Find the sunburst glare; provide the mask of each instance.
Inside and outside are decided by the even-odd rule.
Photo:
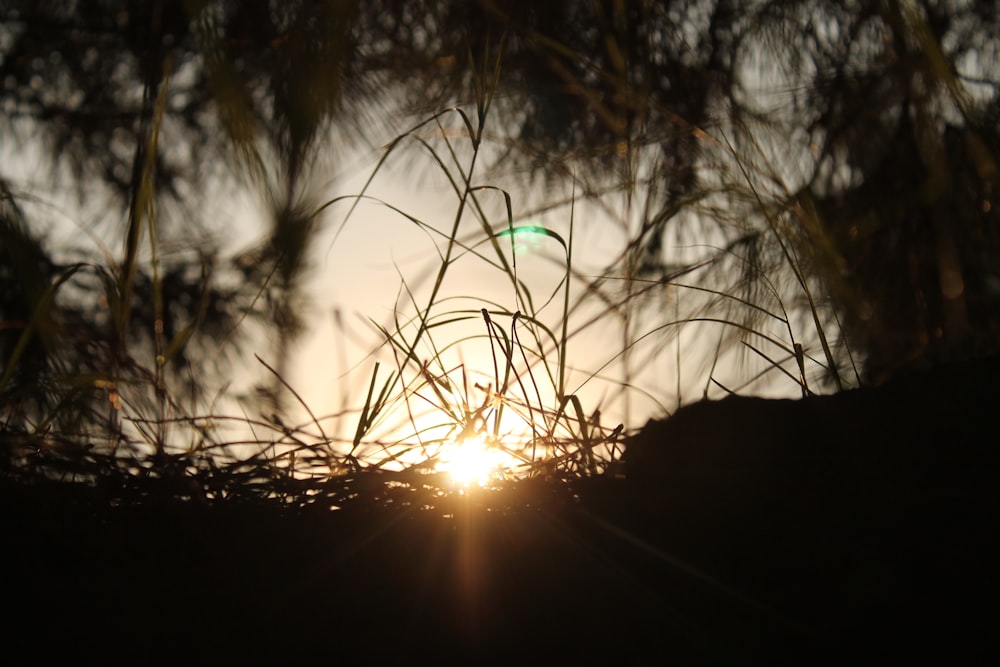
[[[455,484],[465,487],[476,486],[485,486],[504,477],[505,471],[518,461],[498,447],[487,444],[481,436],[474,436],[463,441],[450,444],[442,454],[436,466],[439,471],[446,472]]]

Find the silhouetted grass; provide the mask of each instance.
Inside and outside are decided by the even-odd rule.
[[[237,498],[269,499],[294,507],[320,503],[334,507],[413,494],[415,507],[431,507],[452,490],[439,472],[450,451],[473,439],[506,458],[494,481],[579,479],[621,473],[622,437],[636,425],[603,423],[601,405],[587,405],[577,389],[590,382],[608,382],[626,397],[643,392],[630,381],[634,366],[676,344],[680,363],[684,331],[718,332],[703,390],[742,391],[716,378],[716,364],[734,347],[763,360],[762,376],[776,370],[807,395],[813,393],[809,378],[819,368],[841,388],[841,375],[825,329],[830,322],[795,251],[794,225],[807,225],[773,167],[758,168],[724,139],[692,127],[699,139],[718,149],[718,188],[689,203],[694,211],[722,229],[741,216],[763,223],[806,304],[787,308],[788,293],[768,267],[758,265],[745,236],[716,248],[652,281],[637,270],[632,242],[596,276],[579,271],[574,254],[576,201],[608,206],[598,187],[573,178],[565,234],[516,213],[518,198],[500,187],[479,184],[478,175],[502,62],[499,56],[472,61],[477,85],[471,109],[453,108],[432,115],[389,143],[360,193],[336,197],[300,214],[307,223],[349,204],[341,225],[351,224],[373,181],[397,159],[412,160],[416,148],[448,185],[457,205],[447,229],[376,200],[428,236],[438,257],[428,285],[402,275],[391,323],[371,322],[382,339],[357,406],[334,415],[317,415],[284,376],[284,351],[294,326],[277,323],[279,364],[256,357],[271,379],[275,404],[260,403],[241,416],[216,412],[219,396],[208,402],[195,378],[193,398],[174,391],[183,376],[197,378],[198,368],[177,363],[204,322],[205,301],[193,319],[168,331],[154,170],[168,81],[152,104],[121,259],[106,266],[78,263],[27,281],[46,286],[34,295],[32,320],[23,325],[0,378],[0,392],[9,389],[30,345],[40,340],[57,367],[69,334],[57,321],[56,300],[79,272],[93,273],[103,290],[98,299],[107,319],[87,370],[54,374],[45,404],[7,395],[5,473],[20,482],[63,481],[120,490],[121,499],[160,495],[209,504]],[[537,237],[554,249],[564,275],[554,290],[540,294],[519,275],[517,245],[526,236]],[[510,290],[507,304],[449,287],[458,262],[475,262]],[[610,321],[620,323],[622,345],[599,361],[574,359],[570,347],[578,335]],[[628,194],[627,219],[637,193],[670,176],[656,163],[645,166],[639,144],[622,157],[633,166],[626,181],[608,183],[608,192]],[[281,275],[282,255],[259,274],[254,296],[233,327],[255,313],[258,303],[293,294]],[[491,356],[470,362],[462,350],[485,343]],[[148,321],[136,321],[136,300],[149,299]],[[795,317],[804,312],[809,320],[806,341],[800,339]],[[502,217],[492,218],[484,197],[502,201]],[[616,379],[602,374],[616,363],[625,368]],[[812,339],[818,341],[823,357],[811,355]],[[73,423],[58,418],[69,411],[80,415]],[[275,217],[288,213],[283,204],[275,200]],[[147,331],[139,345],[134,330]],[[679,362],[677,400],[681,402]],[[720,212],[727,201],[734,212]]]
[[[984,480],[997,464],[991,450],[966,445],[986,421],[983,377],[961,373],[956,387],[906,386],[897,394],[845,392],[828,401],[815,395],[861,382],[812,262],[828,260],[819,225],[744,128],[687,128],[705,146],[707,187],[678,205],[705,236],[696,244],[677,243],[677,263],[643,269],[640,240],[658,222],[647,217],[670,166],[645,162],[641,145],[625,147],[627,167],[604,183],[587,183],[569,171],[570,193],[560,206],[545,200],[534,210],[515,193],[480,181],[499,80],[500,59],[472,61],[477,73],[473,104],[437,112],[388,143],[362,191],[310,206],[310,197],[270,196],[277,236],[243,274],[250,302],[229,312],[221,346],[237,328],[270,321],[278,348],[254,354],[271,387],[231,415],[224,392],[207,397],[209,368],[186,356],[213,306],[207,268],[189,319],[170,324],[170,283],[160,239],[154,167],[166,87],[152,103],[121,256],[63,266],[46,265],[12,193],[4,191],[2,251],[32,260],[16,264],[30,312],[4,324],[6,360],[0,379],[0,518],[11,543],[3,572],[25,612],[14,627],[27,638],[68,637],[70,651],[97,644],[96,654],[141,652],[147,631],[181,654],[189,632],[194,654],[226,661],[261,648],[270,662],[328,652],[331,658],[395,659],[450,649],[462,659],[480,659],[487,646],[504,662],[528,658],[638,660],[656,648],[692,664],[741,664],[749,656],[846,659],[884,631],[881,648],[894,651],[909,622],[933,630],[918,609],[923,573],[964,563],[958,576],[929,577],[934,603],[953,604],[971,580],[994,592],[996,579],[979,554],[989,554],[996,497]],[[400,273],[398,298],[387,321],[370,321],[380,340],[360,366],[366,382],[337,414],[318,413],[289,378],[286,350],[302,316],[293,307],[306,241],[320,216],[346,209],[341,225],[356,224],[361,202],[375,201],[427,236],[437,257],[425,280]],[[605,423],[606,404],[588,404],[583,387],[600,381],[628,399],[638,396],[667,416],[666,393],[651,397],[634,376],[657,362],[671,363],[675,402],[739,394],[775,376],[803,402],[714,401],[649,426]],[[398,160],[414,161],[414,150],[447,185],[456,207],[444,227],[370,195],[371,185]],[[596,271],[579,265],[577,205],[606,206],[626,234],[624,249]],[[548,245],[561,275],[556,287],[544,291],[522,276],[516,247],[528,235]],[[447,467],[453,453],[474,445],[503,457],[482,484],[457,481]],[[619,327],[620,345],[596,353],[576,344],[584,334],[609,322]],[[971,419],[961,428],[887,427],[908,419],[915,404],[923,415],[946,407],[944,422]],[[485,298],[459,277],[465,264],[503,285],[506,296]],[[70,304],[89,286],[100,317],[87,329]],[[735,356],[758,364],[734,384],[724,373]],[[904,620],[883,630],[865,626],[884,609]],[[548,206],[568,212],[558,228],[534,218]],[[702,366],[686,384],[680,382],[695,348]],[[936,441],[919,447],[891,441],[900,434],[916,442],[929,432]],[[966,628],[941,621],[960,643]],[[36,588],[24,572],[42,572]],[[617,212],[608,198],[627,200]]]

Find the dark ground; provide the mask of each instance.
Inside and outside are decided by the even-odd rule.
[[[50,664],[58,658],[132,664],[365,663],[673,664],[996,664],[1000,654],[997,558],[998,467],[993,385],[1000,363],[992,361],[899,380],[886,387],[800,401],[728,400],[689,407],[670,420],[650,423],[629,445],[626,480],[586,480],[567,486],[535,482],[443,500],[435,510],[355,506],[339,511],[286,509],[262,503],[197,504],[148,501],[111,508],[89,489],[2,485],[3,641],[9,652]]]

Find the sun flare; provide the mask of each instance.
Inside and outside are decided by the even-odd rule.
[[[490,447],[479,437],[473,437],[462,442],[451,444],[438,462],[438,470],[446,472],[456,484],[466,487],[475,485],[484,486],[501,476],[503,468],[510,463],[502,451],[494,447]]]

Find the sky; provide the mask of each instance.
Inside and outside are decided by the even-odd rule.
[[[378,174],[368,194],[373,198],[359,206],[345,223],[348,201],[330,209],[325,217],[325,232],[315,245],[315,268],[309,292],[318,317],[297,348],[293,383],[307,403],[320,413],[336,412],[345,395],[357,398],[366,390],[376,360],[385,371],[398,367],[385,345],[373,356],[366,356],[385,340],[374,324],[391,330],[397,316],[404,320],[426,305],[444,241],[430,238],[408,215],[445,232],[451,226],[460,200],[439,180],[425,175],[438,166],[426,157],[403,154],[388,172]],[[478,182],[508,188],[515,226],[532,225],[555,233],[567,245],[572,237],[572,266],[580,275],[570,281],[567,358],[572,370],[567,373],[564,392],[579,395],[585,413],[600,410],[603,424],[610,429],[622,422],[628,430],[676,409],[679,403],[700,399],[706,390],[701,373],[713,351],[696,328],[664,347],[655,330],[672,316],[670,298],[648,297],[641,307],[648,312],[631,320],[629,340],[642,339],[631,349],[627,373],[623,363],[623,321],[608,310],[606,302],[586,293],[586,282],[599,276],[624,251],[634,227],[624,197],[609,195],[602,208],[584,202],[533,215],[540,201],[559,199],[559,192],[505,180],[502,175],[487,174]],[[433,314],[461,313],[466,319],[435,328],[430,336],[439,349],[457,344],[445,353],[444,369],[462,368],[485,385],[493,381],[493,353],[479,309],[487,307],[505,329],[511,320],[496,316],[497,311],[529,310],[515,295],[507,274],[468,254],[450,266]],[[563,322],[567,252],[562,242],[544,233],[518,235],[517,252],[509,252],[509,237],[502,238],[506,258],[516,260],[518,277],[531,292],[539,320],[557,335]],[[477,192],[494,230],[507,225],[503,198],[494,190]],[[333,184],[334,193],[359,193],[374,167],[377,155],[369,156],[371,166]],[[459,236],[487,252],[486,235],[472,215],[462,219]],[[793,395],[801,389],[793,383],[760,383],[749,391],[769,395]],[[535,364],[533,379],[542,403],[553,400],[541,364]],[[611,280],[602,289],[610,300],[624,299],[621,282]],[[716,369],[717,377],[734,387],[746,369],[730,374],[722,367]],[[551,346],[544,347],[550,364],[555,365],[557,356]],[[713,396],[720,396],[719,387],[711,386]],[[676,307],[681,315],[688,305]]]
[[[708,393],[719,398],[720,388],[705,382],[705,371],[715,353],[704,327],[685,326],[680,336],[663,343],[664,323],[685,315],[698,294],[659,290],[637,301],[626,322],[608,306],[626,299],[625,282],[611,278],[602,284],[599,295],[586,290],[624,251],[640,220],[642,190],[630,201],[617,191],[596,204],[579,199],[570,206],[572,190],[567,183],[526,184],[524,177],[480,168],[474,177],[476,199],[494,234],[511,224],[535,230],[495,239],[532,301],[528,303],[516,295],[509,275],[497,267],[488,236],[469,203],[457,236],[483,256],[457,249],[431,311],[434,324],[418,349],[434,378],[446,377],[455,385],[449,399],[475,409],[487,399],[486,387],[497,388],[504,358],[480,311],[486,307],[497,327],[509,336],[513,311],[523,313],[513,357],[517,371],[506,392],[523,417],[520,424],[505,422],[504,429],[523,430],[531,409],[556,410],[556,386],[563,381],[563,394],[575,395],[586,417],[598,413],[607,433],[621,423],[628,432]],[[378,363],[377,387],[393,372],[400,372],[410,390],[408,407],[397,400],[393,413],[369,435],[381,441],[409,437],[412,430],[456,421],[440,412],[441,398],[414,364],[406,365],[386,343],[385,334],[426,308],[445,246],[444,237],[453,225],[460,202],[437,161],[426,152],[404,146],[379,168],[379,149],[356,148],[318,164],[314,202],[345,198],[323,209],[321,231],[314,244],[304,292],[306,330],[293,342],[283,378],[295,394],[283,419],[318,437],[322,434],[350,440]],[[96,256],[119,256],[126,212],[108,206],[109,196],[98,187],[88,188],[83,203],[74,200],[68,181],[30,144],[4,148],[2,176],[33,197],[26,204],[45,225],[46,240],[53,248],[71,242],[93,249]],[[226,251],[239,252],[263,240],[268,227],[266,207],[252,187],[208,185],[201,214]],[[251,397],[253,384],[274,382],[265,364],[280,366],[268,336],[258,334],[237,350],[232,374],[216,381]],[[713,375],[732,388],[753,372],[753,364],[741,369],[724,359]],[[742,393],[793,396],[799,387],[787,382],[753,384]],[[567,303],[566,375],[560,379],[558,347],[541,326],[560,340]],[[465,138],[448,135],[464,169],[471,157]],[[245,402],[217,403],[234,416],[261,408]],[[694,241],[691,248],[671,248],[672,254],[696,258],[704,250]],[[422,138],[443,151],[445,135],[431,132]],[[364,199],[350,207],[377,168]],[[419,437],[432,440],[443,433],[434,429]],[[567,261],[574,271],[566,294]],[[505,191],[510,195],[511,221],[507,218]],[[531,332],[541,332],[543,344],[533,342]],[[452,163],[448,168],[456,179],[460,170]],[[534,314],[539,326],[524,324]],[[413,325],[402,328],[411,341]],[[316,415],[322,426],[309,424]]]

